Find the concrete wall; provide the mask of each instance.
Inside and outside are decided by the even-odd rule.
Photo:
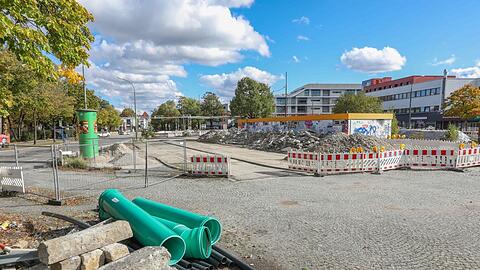
[[[288,122],[288,126],[283,122],[268,122],[246,123],[245,126],[246,129],[251,132],[262,132],[281,131],[292,130],[299,131],[306,130],[314,132],[318,134],[323,134],[335,132],[340,132],[345,131],[346,133],[346,128],[343,128],[342,124],[335,124],[335,121],[331,120],[321,120],[317,121],[304,121]]]

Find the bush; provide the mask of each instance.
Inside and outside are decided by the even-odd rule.
[[[458,127],[452,124],[449,124],[447,130],[447,132],[445,136],[447,140],[453,141],[457,141],[459,136],[459,131]]]
[[[154,132],[153,128],[148,128],[150,129],[144,130],[142,132],[142,137],[147,139],[149,138],[153,138],[155,135],[155,130]]]
[[[69,158],[65,158],[64,161],[63,167],[75,169],[87,169],[88,165],[86,161],[82,158],[78,157],[67,157]]]

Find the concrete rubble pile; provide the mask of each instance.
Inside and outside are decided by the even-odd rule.
[[[198,141],[210,143],[242,145],[252,149],[267,151],[284,153],[290,149],[299,149],[307,151],[334,152],[348,152],[352,148],[362,147],[364,151],[371,151],[374,146],[383,147],[387,150],[396,149],[394,145],[389,140],[370,136],[365,136],[360,134],[348,135],[342,133],[338,133],[325,135],[319,135],[313,132],[305,131],[264,132],[250,132],[235,128],[227,130],[212,131],[199,137]]]
[[[92,270],[99,269],[103,270],[116,269],[173,269],[168,266],[170,255],[166,249],[162,247],[145,247],[130,254],[129,248],[125,245],[117,242],[129,239],[134,236],[132,230],[128,222],[124,221],[117,221],[100,226],[96,226],[77,232],[42,242],[38,248],[38,258],[41,263],[29,269],[88,270]]]

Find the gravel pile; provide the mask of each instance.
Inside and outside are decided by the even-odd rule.
[[[344,151],[348,152],[353,147],[361,147],[366,151],[372,150],[373,146],[384,146],[386,150],[397,149],[388,140],[359,134],[351,135],[340,133],[325,135],[318,135],[314,133],[306,131],[264,132],[250,132],[243,130],[233,128],[228,130],[212,131],[199,137],[198,141],[207,143],[230,144],[241,145],[249,148],[266,151],[277,152],[285,152],[291,149],[301,149],[307,151],[334,152]]]

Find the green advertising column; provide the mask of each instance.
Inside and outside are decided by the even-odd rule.
[[[97,124],[96,122],[97,118],[97,110],[82,109],[77,111],[78,125],[77,131],[79,135],[80,153],[81,157],[86,158],[93,158],[98,155],[98,147]]]

